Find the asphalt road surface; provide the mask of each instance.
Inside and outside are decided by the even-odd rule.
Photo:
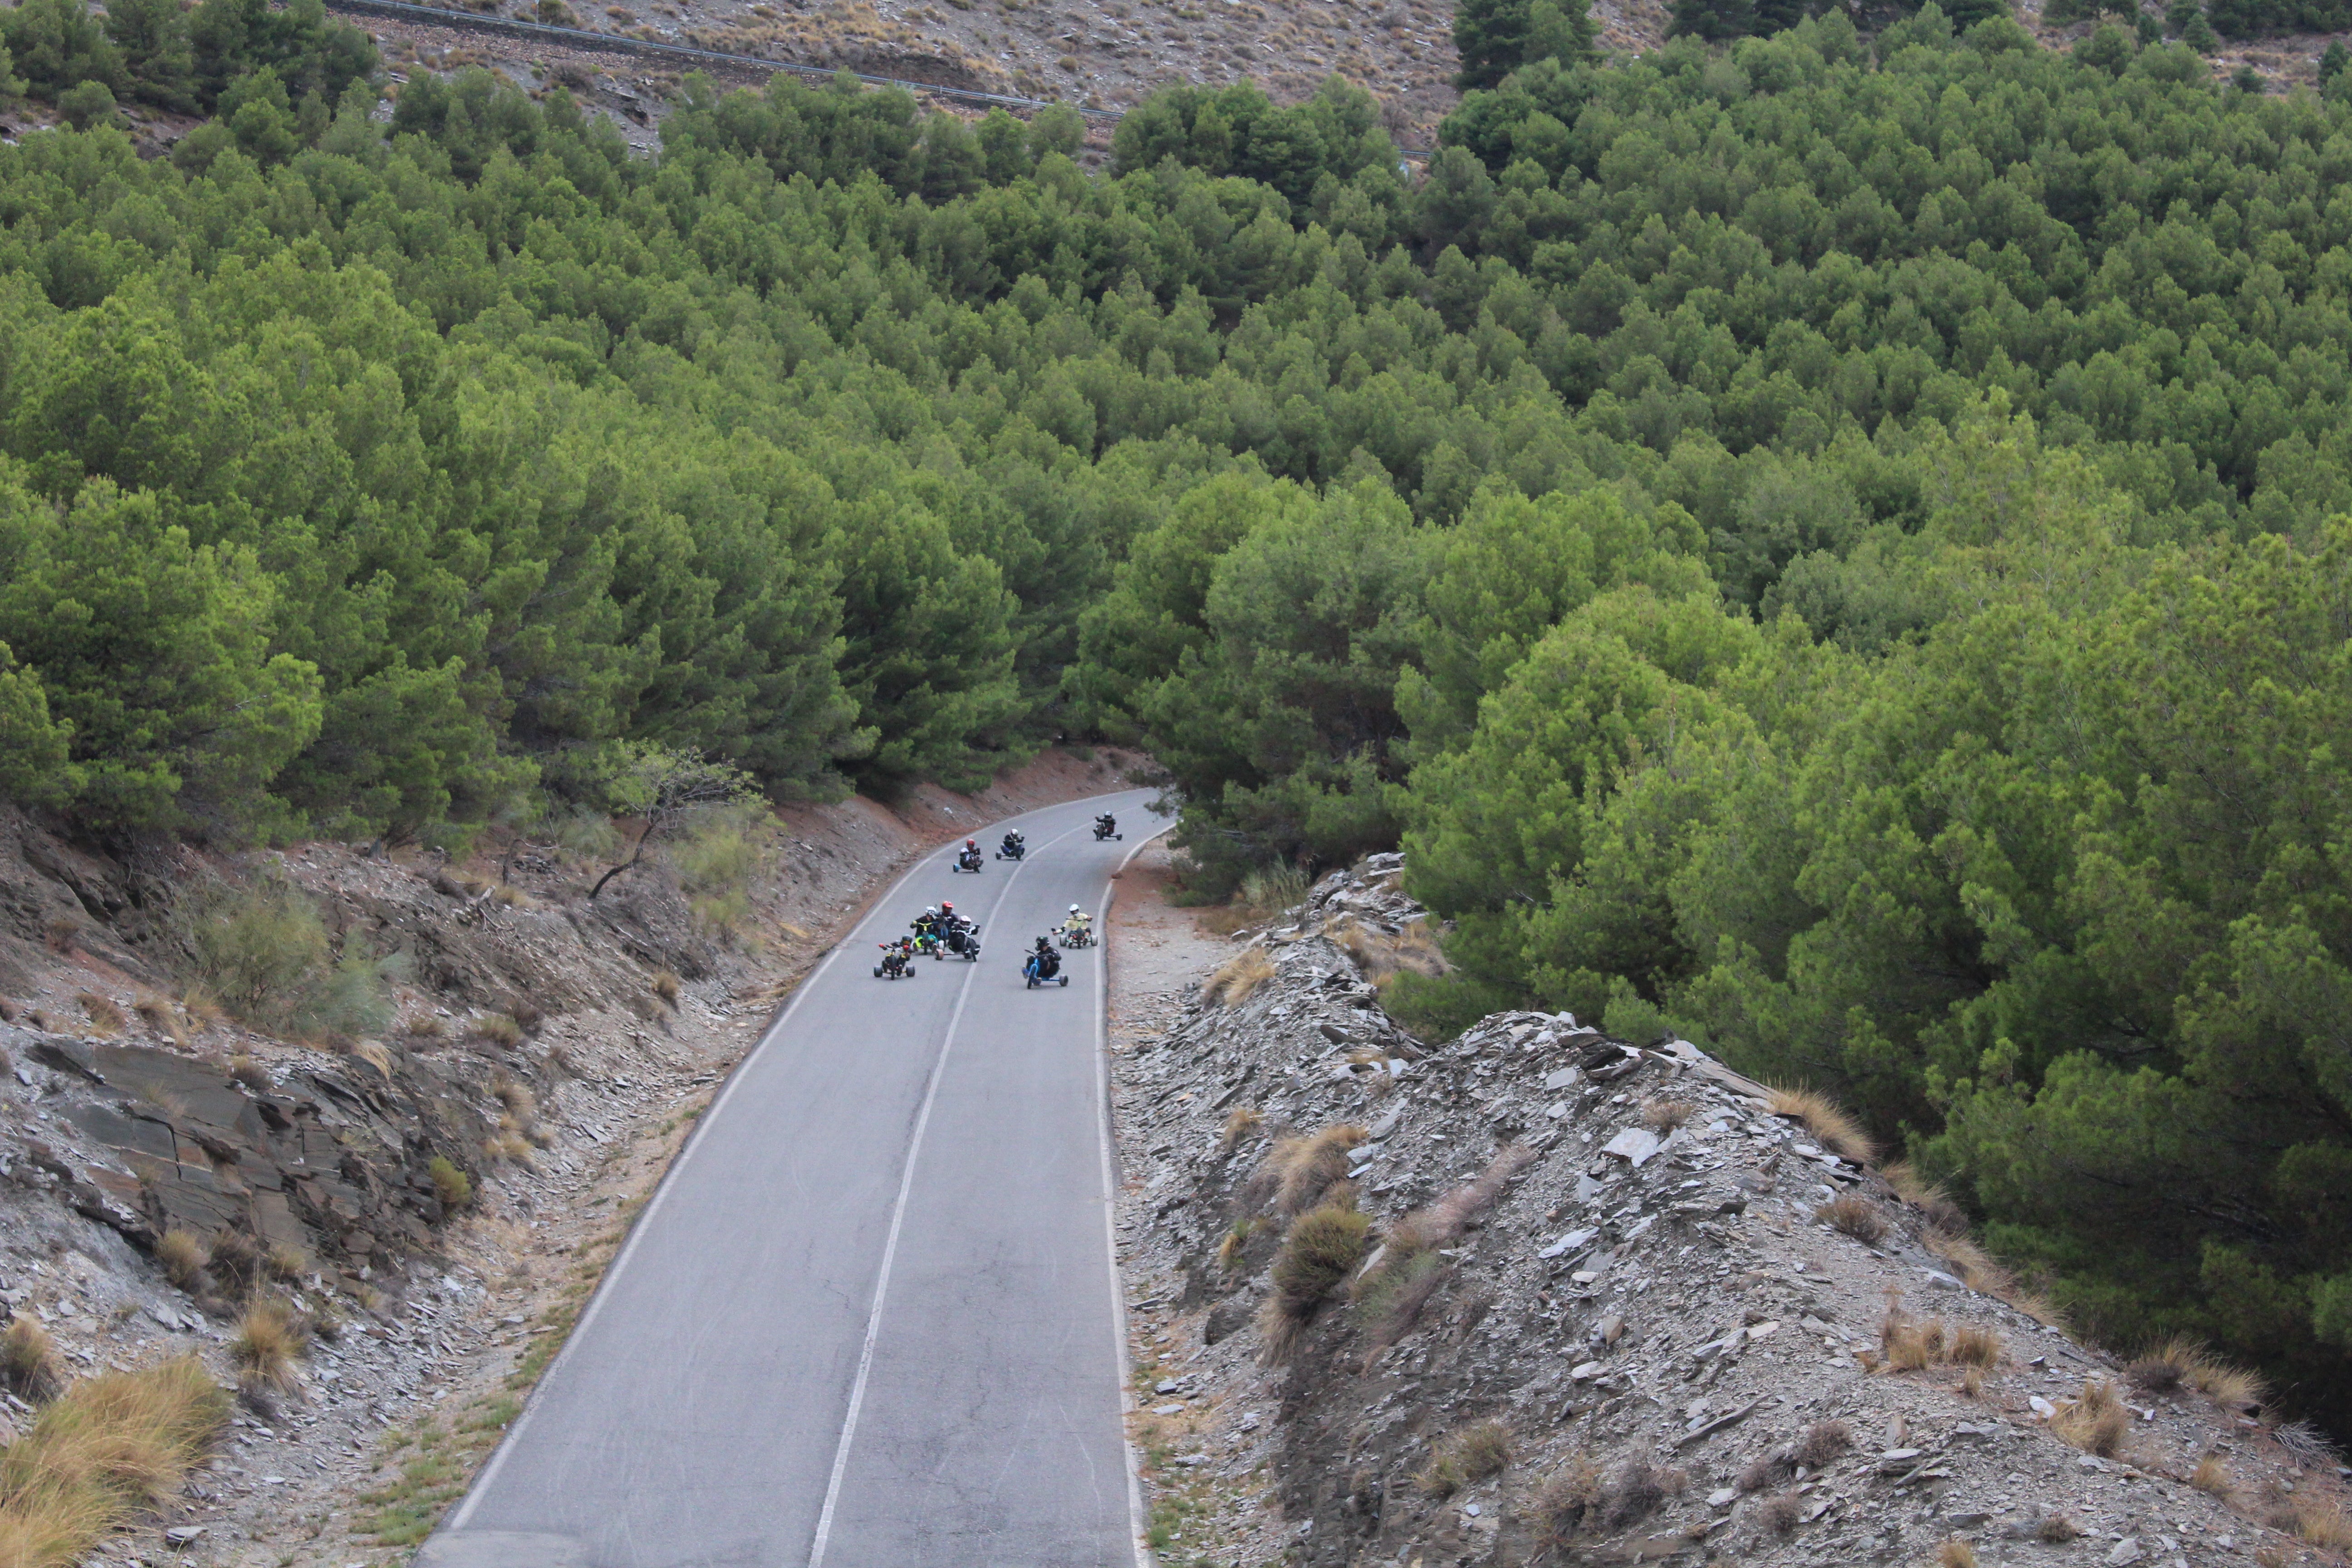
[[[979,876],[950,872],[951,847],[932,855],[890,891],[802,987],[782,1019],[735,1072],[632,1232],[581,1321],[492,1460],[418,1561],[438,1568],[1129,1568],[1139,1562],[1131,1468],[1122,1426],[1122,1328],[1109,1226],[1110,1172],[1101,1082],[1102,950],[1064,953],[1069,986],[1024,987],[1021,954],[1076,901],[1100,919],[1112,870],[1159,824],[1137,790],[1030,813],[980,836],[991,858]],[[874,979],[877,943],[944,897],[982,922],[982,960],[919,961],[912,980]],[[992,858],[1006,825],[1027,834],[1025,862]],[[1118,813],[1124,841],[1095,842],[1089,824],[1102,809]]]

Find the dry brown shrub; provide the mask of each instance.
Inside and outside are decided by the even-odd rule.
[[[1548,1477],[1531,1494],[1527,1508],[1541,1548],[1555,1550],[1564,1547],[1587,1521],[1596,1516],[1604,1489],[1601,1469],[1587,1456],[1578,1453]]]
[[[2034,1532],[2035,1539],[2044,1544],[2063,1545],[2079,1538],[2084,1532],[2070,1516],[2063,1512],[2043,1514],[2036,1523]]]
[[[2050,1423],[2052,1430],[2063,1440],[2086,1452],[2107,1458],[2119,1452],[2129,1431],[2130,1415],[2109,1381],[2086,1377],[2081,1395],[2061,1405]]]
[[[232,1360],[242,1371],[268,1387],[287,1392],[296,1386],[295,1362],[306,1346],[302,1328],[292,1310],[285,1302],[264,1297],[248,1305],[229,1344]]]
[[[443,1020],[436,1015],[424,1014],[412,1016],[403,1026],[404,1032],[412,1037],[425,1039],[438,1039],[446,1033]]]
[[[253,1056],[240,1052],[230,1057],[226,1074],[236,1082],[253,1093],[267,1093],[273,1086],[268,1071]]]
[[[282,1280],[295,1279],[311,1268],[311,1259],[301,1247],[288,1242],[271,1246],[263,1260],[265,1269],[271,1278]]]
[[[0,1335],[0,1384],[22,1399],[32,1401],[46,1398],[62,1384],[61,1366],[52,1338],[37,1318],[18,1315]]]
[[[1606,1481],[1601,1516],[1607,1528],[1621,1530],[1650,1517],[1670,1494],[1679,1491],[1687,1480],[1681,1470],[1657,1466],[1647,1455],[1637,1454],[1625,1460]]]
[[[1687,1124],[1696,1111],[1696,1107],[1689,1102],[1672,1099],[1654,1098],[1645,1101],[1643,1108],[1643,1120],[1647,1126],[1661,1133],[1670,1132]]]
[[[1888,1226],[1877,1205],[1855,1194],[1844,1194],[1817,1206],[1813,1212],[1814,1217],[1842,1233],[1868,1245],[1875,1245],[1886,1236]]]
[[[1822,1147],[1857,1163],[1867,1163],[1876,1156],[1875,1145],[1857,1121],[1826,1094],[1806,1088],[1787,1089],[1770,1088],[1767,1105],[1771,1113],[1795,1119],[1807,1128]]]
[[[1744,1493],[1753,1493],[1780,1483],[1790,1477],[1794,1468],[1793,1456],[1787,1447],[1777,1447],[1755,1456],[1738,1474],[1735,1480],[1736,1489]]]
[[[1204,989],[1204,995],[1213,1004],[1227,1007],[1238,1006],[1275,976],[1276,969],[1271,958],[1263,948],[1253,946],[1244,950],[1214,972]]]
[[[666,969],[656,972],[651,978],[649,984],[651,990],[665,1003],[673,1006],[677,1005],[682,989],[682,980],[674,973]]]
[[[1814,1471],[1822,1469],[1847,1452],[1853,1446],[1853,1431],[1845,1421],[1831,1419],[1811,1424],[1796,1443],[1791,1457],[1795,1464]]]
[[[63,1568],[80,1560],[97,1542],[173,1495],[227,1420],[227,1401],[192,1356],[133,1373],[109,1373],[82,1381],[42,1411],[23,1436],[0,1452],[0,1563],[14,1568]]]
[[[2190,1484],[2197,1489],[2226,1500],[2234,1491],[2234,1481],[2228,1465],[2216,1454],[2209,1453],[2201,1457],[2190,1479]]]
[[[1223,1124],[1220,1147],[1226,1152],[1232,1152],[1242,1142],[1262,1129],[1264,1120],[1261,1112],[1250,1106],[1237,1106],[1228,1115]]]
[[[1244,1262],[1246,1247],[1266,1222],[1252,1215],[1237,1221],[1222,1239],[1215,1257],[1220,1268],[1229,1272],[1238,1269]]]
[[[1939,1545],[1937,1560],[1939,1568],[1978,1568],[1978,1559],[1971,1545],[1956,1537],[1948,1539]]]
[[[204,1270],[208,1261],[205,1248],[194,1234],[184,1229],[174,1227],[166,1230],[157,1243],[156,1256],[167,1277],[174,1286],[192,1294],[198,1293],[205,1281]]]
[[[1801,1519],[1801,1500],[1795,1492],[1783,1492],[1767,1500],[1758,1510],[1759,1526],[1766,1532],[1776,1539],[1784,1539],[1794,1532]]]

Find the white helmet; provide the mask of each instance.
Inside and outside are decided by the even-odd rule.
[[[940,911],[936,906],[928,906],[924,912],[928,915],[937,915]]]
[[[1080,914],[1080,909],[1078,905],[1075,903],[1069,906],[1068,912],[1073,915]]]

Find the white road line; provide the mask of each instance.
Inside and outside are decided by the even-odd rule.
[[[1125,1453],[1130,1536],[1137,1568],[1153,1568],[1155,1558],[1149,1544],[1139,1478],[1139,1458],[1129,1435],[1129,1420],[1135,1407],[1131,1362],[1127,1334],[1123,1283],[1119,1271],[1116,1226],[1117,1193],[1115,1184],[1112,1121],[1114,1114],[1108,1077],[1108,972],[1110,964],[1111,910],[1117,879],[1147,845],[1176,826],[1173,818],[1138,841],[1107,879],[1100,922],[1103,941],[1101,962],[1097,964],[1096,1079],[1097,1094],[1097,1123],[1107,1261],[1121,1409],[1120,1436]]]
[[[528,1426],[541,1406],[540,1391],[554,1386],[559,1374],[591,1327],[681,1174],[740,1082],[748,1077],[759,1058],[784,1031],[805,997],[812,993],[842,953],[855,944],[901,889],[956,847],[951,844],[920,858],[870,905],[866,914],[833,948],[798,986],[782,1014],[732,1072],[665,1173],[652,1198],[632,1226],[625,1242],[604,1274],[585,1310],[566,1335],[564,1343],[533,1386],[522,1410],[458,1507],[436,1533],[464,1531],[481,1498],[491,1489],[509,1454],[519,1447]]]
[[[932,1066],[923,1102],[909,1144],[872,1300],[858,1364],[808,1559],[809,1568],[822,1567],[871,1371],[902,1226],[934,1102],[977,973],[977,963],[967,963],[965,979]],[[1004,880],[987,917],[991,927],[1021,872],[1032,862],[1024,856]],[[1081,830],[1075,827],[1037,847],[1040,853]]]

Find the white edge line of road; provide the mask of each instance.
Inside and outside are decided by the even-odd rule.
[[[487,1494],[541,1405],[540,1392],[554,1384],[555,1378],[601,1310],[621,1274],[707,1131],[759,1058],[782,1036],[803,1002],[843,952],[850,948],[898,890],[942,854],[953,850],[952,841],[921,857],[870,904],[866,914],[842,936],[794,989],[792,999],[750,1052],[732,1069],[719,1094],[697,1120],[693,1132],[665,1172],[650,1202],[633,1222],[627,1239],[603,1274],[586,1309],[566,1334],[564,1345],[542,1372],[488,1465],[474,1479],[458,1507],[433,1533],[453,1533],[465,1529],[480,1498]],[[1034,813],[1017,813],[1007,821]]]
[[[1139,1457],[1129,1434],[1129,1421],[1136,1408],[1123,1286],[1118,1260],[1113,1130],[1115,1109],[1111,1100],[1108,1069],[1108,996],[1111,950],[1110,909],[1116,898],[1116,882],[1144,847],[1177,826],[1173,817],[1138,841],[1107,879],[1101,917],[1102,961],[1096,965],[1097,1018],[1095,1060],[1098,1108],[1097,1121],[1107,1260],[1113,1330],[1120,1396],[1122,1446],[1125,1452],[1130,1535],[1137,1568],[1152,1568],[1157,1560],[1149,1544],[1139,1478]]]
[[[907,1209],[938,1089],[955,1041],[977,972],[976,963],[970,963],[929,1072],[922,1104],[908,1144],[867,1318],[856,1372],[845,1414],[808,1558],[809,1568],[821,1568],[866,1395]],[[1020,874],[1030,864],[1024,854],[1003,881],[987,918],[992,925]],[[1075,827],[1038,846],[1039,853],[1081,831]]]

